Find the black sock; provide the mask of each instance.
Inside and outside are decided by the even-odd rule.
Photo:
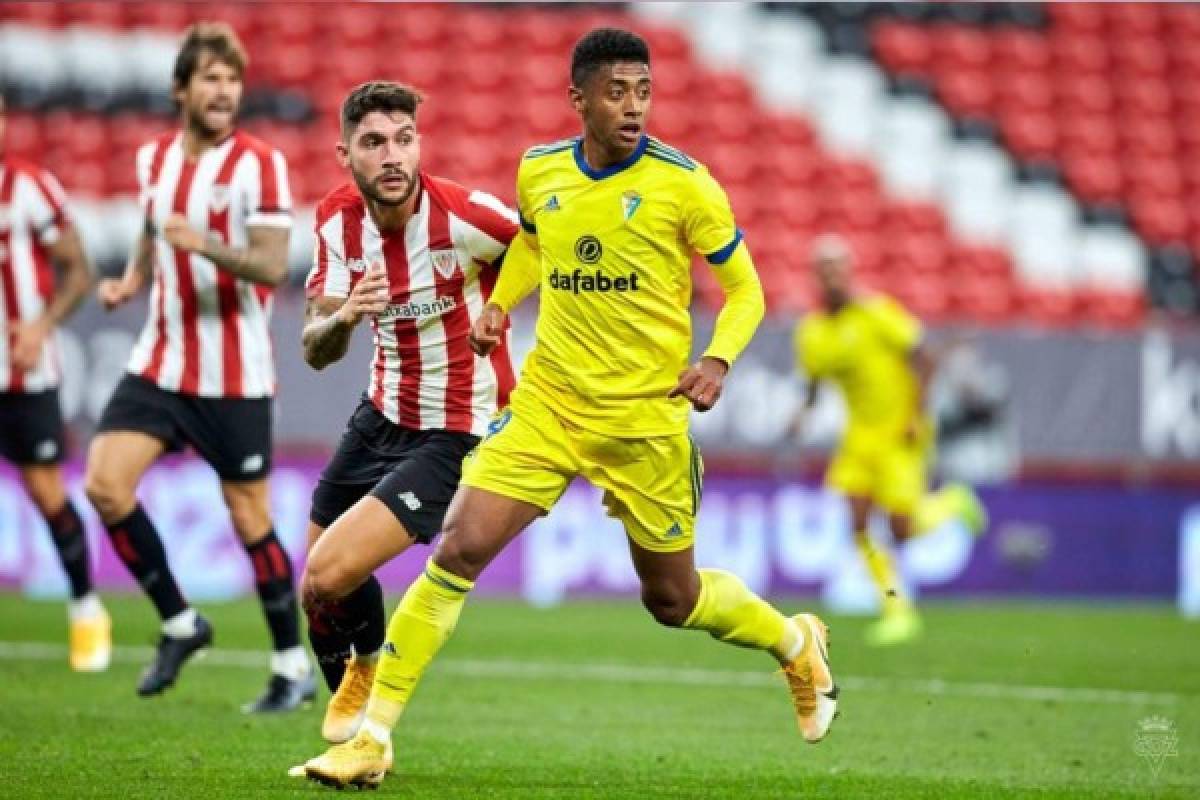
[[[127,517],[107,528],[116,553],[152,601],[163,621],[186,610],[188,606],[170,570],[161,540],[153,524],[139,503]]]
[[[353,655],[352,643],[349,638],[334,630],[321,612],[307,607],[306,614],[308,621],[308,638],[320,669],[327,686],[331,692],[335,692],[340,685],[345,671],[346,663]]]
[[[72,599],[78,599],[92,591],[86,534],[82,520],[69,500],[58,512],[46,516],[45,520],[49,528],[57,551],[70,585]]]
[[[271,635],[275,652],[289,649],[300,645],[297,602],[293,582],[293,574],[290,560],[272,530],[262,540],[246,548],[253,565],[256,587]]]
[[[345,670],[345,662],[354,654],[370,654],[378,652],[382,648],[386,635],[386,616],[381,585],[372,574],[365,582],[344,598],[331,602],[306,600],[305,610],[309,625],[308,637],[327,685],[334,692],[340,684]]]
[[[376,577],[372,574],[366,581],[340,602],[345,618],[352,621],[349,632],[356,654],[364,655],[376,653],[382,648],[386,637],[386,613],[382,588]]]

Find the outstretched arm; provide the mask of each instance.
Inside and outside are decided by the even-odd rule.
[[[288,228],[261,225],[247,227],[247,247],[234,247],[211,235],[205,236],[192,228],[181,214],[172,214],[164,224],[163,235],[171,245],[177,248],[202,255],[224,270],[242,279],[263,285],[276,286],[283,282],[287,274],[288,241],[290,232]]]

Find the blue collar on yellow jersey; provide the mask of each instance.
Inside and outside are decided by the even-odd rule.
[[[583,136],[576,138],[573,149],[574,159],[580,171],[594,180],[604,179],[620,172],[636,163],[644,153],[649,143],[649,136],[643,133],[633,153],[628,157],[618,162],[599,170],[593,169],[586,161],[583,151]]]

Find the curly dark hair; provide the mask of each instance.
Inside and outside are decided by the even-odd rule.
[[[375,111],[407,113],[415,119],[417,109],[423,98],[415,89],[401,83],[390,81],[369,81],[359,85],[353,89],[343,102],[341,110],[341,127],[344,134],[355,128],[368,113]]]
[[[613,28],[597,28],[584,35],[575,45],[572,56],[571,69],[571,82],[576,87],[582,87],[598,67],[617,62],[632,62],[650,64],[649,49],[644,39],[635,33],[626,30]]]

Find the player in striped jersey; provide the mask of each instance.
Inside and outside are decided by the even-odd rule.
[[[16,465],[27,492],[47,524],[69,582],[69,662],[78,672],[107,669],[111,653],[110,619],[92,588],[86,536],[82,521],[66,493],[60,465],[63,455],[63,424],[58,395],[58,352],[54,337],[55,328],[71,314],[90,290],[91,273],[77,233],[67,213],[63,191],[53,176],[34,165],[4,154],[6,112],[4,98],[0,96],[0,385],[0,456]],[[62,272],[62,280],[56,287],[55,266]]]
[[[416,116],[421,97],[404,85],[374,81],[355,88],[344,102],[338,160],[354,180],[331,192],[317,207],[315,264],[307,280],[308,307],[302,345],[307,363],[319,370],[343,357],[355,329],[366,319],[374,332],[375,348],[368,387],[314,493],[309,528],[310,553],[301,587],[310,641],[332,692],[322,734],[333,743],[352,738],[361,723],[386,625],[381,587],[372,572],[416,542],[429,543],[439,531],[449,502],[458,485],[462,459],[476,445],[515,381],[505,341],[487,358],[476,358],[469,345],[469,332],[491,293],[500,260],[517,231],[517,215],[495,198],[421,171]]]
[[[200,23],[190,28],[175,63],[172,89],[182,117],[182,130],[161,136],[138,150],[137,167],[146,223],[122,278],[101,282],[99,298],[109,308],[125,303],[151,280],[150,313],[127,370],[104,411],[88,457],[87,492],[109,532],[114,548],[153,602],[164,624],[156,655],[138,683],[139,695],[156,695],[173,684],[185,660],[212,641],[211,625],[187,604],[169,568],[159,533],[134,496],[142,475],[164,452],[190,445],[216,470],[235,530],[253,564],[255,580],[274,645],[268,690],[245,711],[287,711],[314,697],[312,668],[299,638],[299,622],[290,561],[273,530],[268,503],[271,411],[274,377],[268,322],[273,287],[285,278],[291,207],[283,156],[262,141],[234,129],[246,54],[228,25]]]

